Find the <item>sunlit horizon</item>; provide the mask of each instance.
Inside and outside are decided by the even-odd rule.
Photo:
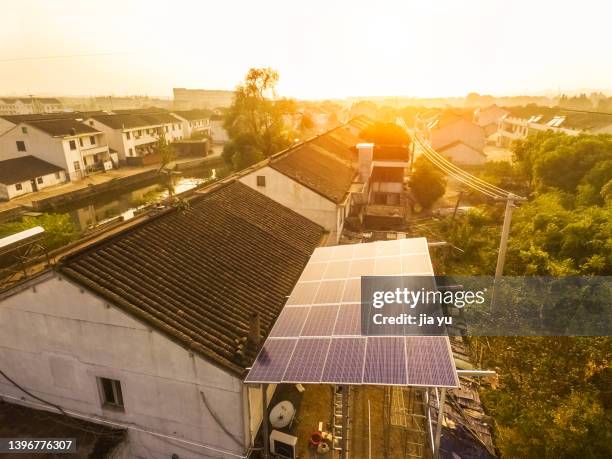
[[[69,0],[53,2],[25,0],[4,12],[4,26],[0,33],[0,95],[142,95],[171,97],[173,87],[232,90],[242,79],[250,67],[271,67],[279,72],[278,95],[303,99],[340,99],[350,97],[409,97],[428,98],[463,97],[471,92],[498,96],[539,95],[599,91],[612,93],[612,63],[607,24],[612,8],[603,1],[587,0],[580,3],[518,0],[511,5],[483,0],[416,3],[388,1],[377,2],[313,1],[308,4],[276,1],[248,2],[205,2],[175,1],[163,8],[145,1],[110,1],[97,5]]]

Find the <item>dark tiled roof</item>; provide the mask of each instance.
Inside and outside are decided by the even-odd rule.
[[[109,127],[115,129],[126,129],[144,127],[179,122],[179,120],[173,116],[167,113],[140,113],[138,114],[117,114],[97,115],[92,117],[92,118]]]
[[[80,112],[64,112],[66,113],[42,114],[34,114],[12,115],[4,115],[0,116],[2,118],[14,124],[27,121],[44,120],[69,119],[75,119]]]
[[[68,136],[80,134],[95,133],[100,132],[92,127],[73,119],[39,119],[41,120],[27,121],[27,124],[34,127],[55,137],[62,136]]]
[[[269,164],[273,168],[284,174],[326,198],[336,203],[340,203],[344,201],[356,174],[357,153],[355,148],[356,144],[365,141],[350,132],[347,125],[343,125],[314,138],[293,147],[272,157]]]
[[[59,269],[67,276],[213,362],[241,375],[254,359],[257,349],[250,349],[243,359],[237,355],[237,341],[247,336],[250,316],[254,311],[260,314],[263,336],[267,334],[314,249],[321,241],[323,228],[235,180],[191,200],[185,211],[174,210],[99,243],[63,261]]]
[[[521,107],[507,107],[506,110],[510,112],[509,116],[524,119],[528,119],[534,116],[540,115],[542,116],[536,123],[544,125],[551,121],[556,116],[561,116],[565,117],[564,121],[560,123],[558,127],[578,130],[595,131],[612,125],[612,113],[581,111],[547,107],[535,106],[525,106]]]
[[[307,142],[292,149],[285,154],[271,161],[270,166],[326,198],[336,203],[340,203],[344,201],[357,172],[350,163],[339,158],[335,153],[320,146],[313,142]]]
[[[26,156],[24,157],[16,158],[0,161],[0,182],[6,185],[10,185],[22,182],[63,170],[62,168],[54,165],[32,156]]]
[[[172,113],[189,121],[199,120],[206,119],[210,117],[210,112],[205,110],[194,109],[194,110],[179,111],[175,111]]]

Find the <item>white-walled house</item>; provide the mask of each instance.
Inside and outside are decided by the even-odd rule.
[[[363,187],[357,172],[357,162],[356,145],[360,139],[351,131],[352,127],[346,124],[279,153],[243,173],[239,180],[243,183],[322,226],[330,233],[330,242],[335,243],[339,240],[346,220],[352,209],[354,191],[361,193]]]
[[[62,104],[60,100],[56,98],[0,98],[0,115],[17,115],[43,113],[56,113],[62,111]]]
[[[481,166],[485,164],[487,160],[487,157],[485,153],[460,140],[457,140],[448,144],[438,148],[436,151],[450,161],[458,165],[473,166]]]
[[[262,419],[261,388],[243,384],[243,379],[315,247],[321,244],[325,231],[319,226],[236,181],[229,181],[193,198],[185,211],[174,209],[127,228],[66,257],[56,268],[0,293],[0,367],[19,387],[0,377],[0,399],[41,409],[39,401],[19,388],[62,407],[67,413],[109,426],[123,426],[129,433],[118,458],[173,457],[187,458],[244,456],[253,445]],[[268,392],[270,401],[275,388],[271,385]]]
[[[185,138],[180,120],[169,113],[129,113],[96,115],[87,119],[86,123],[92,127],[105,133],[110,147],[118,153],[119,159],[122,163],[127,163],[131,165],[141,165],[146,164],[146,158],[156,153],[158,140],[163,136],[170,142]]]
[[[211,136],[211,127],[209,115],[208,111],[193,109],[195,110],[177,111],[172,112],[172,115],[181,120],[182,131],[185,139],[189,139],[193,137],[200,138],[203,136]]]
[[[64,169],[58,166],[54,165],[32,156],[22,157],[4,160],[0,160],[0,201],[5,200],[9,200],[19,196],[65,182],[66,178]]]
[[[110,150],[103,133],[90,126],[76,120],[68,118],[62,119],[45,118],[19,122],[0,134],[0,159],[7,159],[32,156],[60,167],[66,171],[66,177],[70,180],[79,180],[93,172],[99,171],[112,166]]]

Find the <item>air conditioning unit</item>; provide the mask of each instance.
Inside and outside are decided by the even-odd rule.
[[[280,458],[292,459],[296,459],[296,451],[297,437],[276,430],[272,430],[270,437],[270,452]]]

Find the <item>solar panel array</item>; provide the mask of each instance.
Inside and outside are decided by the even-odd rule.
[[[434,276],[426,240],[421,238],[317,248],[314,252],[246,378],[246,383],[303,383],[366,384],[458,387],[458,382],[449,341],[446,336],[361,336],[361,276]]]

